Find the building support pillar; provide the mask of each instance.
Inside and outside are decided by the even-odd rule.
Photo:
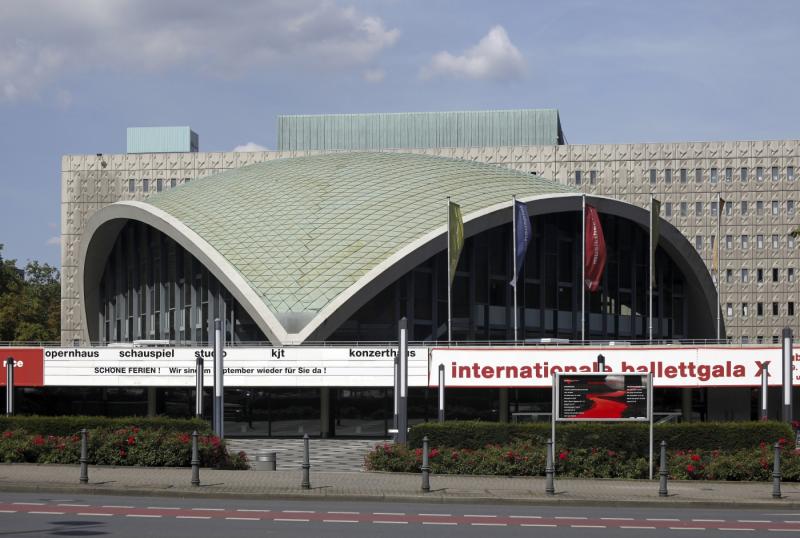
[[[331,416],[330,393],[330,387],[320,387],[320,434],[321,438],[328,438],[332,436],[331,427]]]
[[[509,388],[499,388],[499,421],[505,423],[509,422]]]
[[[682,388],[681,391],[681,402],[682,420],[686,422],[690,421],[692,416],[692,388]]]
[[[156,387],[147,387],[147,417],[155,417],[157,414],[157,391]]]

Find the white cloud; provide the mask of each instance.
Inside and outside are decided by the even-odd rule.
[[[50,237],[46,242],[46,245],[53,246],[60,246],[61,244],[61,237],[59,236],[52,236],[54,237]]]
[[[363,79],[368,82],[373,83],[378,83],[383,81],[385,77],[385,70],[378,68],[374,69],[369,69],[363,72]]]
[[[248,142],[245,144],[236,146],[232,151],[235,152],[252,152],[269,151],[269,149],[265,147],[254,142]]]
[[[278,64],[325,69],[349,69],[369,62],[399,39],[399,30],[390,28],[379,18],[339,4],[334,0],[242,0],[223,4],[215,0],[70,0],[4,0],[0,17],[0,102],[34,97],[61,75],[95,69],[157,72],[175,67],[214,76],[231,77]]]
[[[474,46],[466,50],[463,54],[456,56],[446,51],[439,52],[433,56],[429,64],[421,70],[420,75],[424,78],[429,78],[437,76],[453,76],[462,78],[506,80],[522,78],[526,74],[527,66],[523,56],[510,40],[504,28],[497,24]]]

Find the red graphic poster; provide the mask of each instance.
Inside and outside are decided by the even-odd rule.
[[[0,347],[0,386],[5,386],[7,377],[6,359],[10,357],[14,359],[14,386],[31,387],[40,387],[44,385],[44,371],[43,348],[4,348]]]
[[[585,225],[585,285],[587,290],[594,293],[599,288],[599,284],[602,277],[606,261],[606,247],[603,232],[598,213],[595,207],[586,204]]]
[[[564,375],[559,377],[559,418],[567,420],[643,420],[648,418],[647,395],[648,397],[647,376],[639,375],[615,375],[598,374],[594,375]]]

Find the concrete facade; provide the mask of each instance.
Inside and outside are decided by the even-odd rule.
[[[530,172],[589,193],[612,197],[647,209],[651,193],[662,202],[662,217],[672,223],[696,248],[710,268],[719,225],[722,240],[720,254],[720,300],[727,336],[738,342],[772,341],[786,325],[798,331],[799,270],[797,241],[788,234],[797,226],[798,178],[800,163],[800,140],[738,142],[693,142],[640,144],[564,145],[393,150],[484,162]],[[152,193],[221,171],[269,160],[319,153],[305,152],[198,153],[170,153],[63,156],[61,173],[62,193],[62,344],[70,344],[84,333],[76,279],[81,235],[90,217],[101,208],[119,200],[140,200]],[[721,218],[716,205],[718,194],[729,203]],[[742,178],[742,169],[747,169],[745,182]]]

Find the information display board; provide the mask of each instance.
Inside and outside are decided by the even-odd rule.
[[[571,373],[556,375],[556,405],[557,413],[556,420],[561,421],[648,421],[650,416],[650,405],[649,374],[629,374],[617,373],[611,374],[593,373],[587,374]]]

